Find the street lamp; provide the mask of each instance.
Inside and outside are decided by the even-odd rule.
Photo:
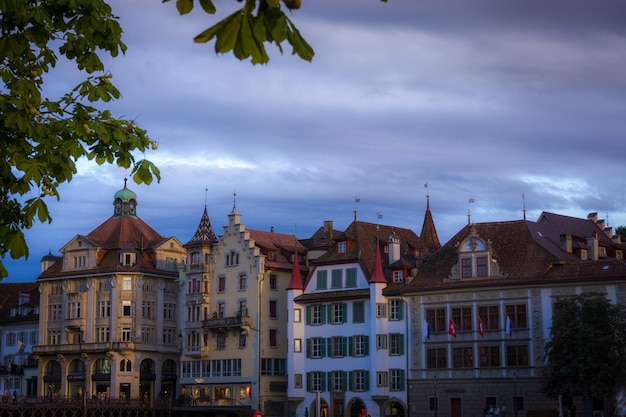
[[[517,417],[517,392],[516,387],[517,381],[516,372],[514,372],[513,377],[513,401],[512,406],[513,404],[514,417]]]
[[[435,374],[433,377],[434,397],[434,417],[437,417],[438,413],[438,407],[437,388],[437,378]]]

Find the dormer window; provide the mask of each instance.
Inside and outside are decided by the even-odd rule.
[[[588,251],[585,249],[581,249],[580,256],[582,260],[587,260],[588,258]]]
[[[347,251],[347,242],[345,241],[341,241],[339,242],[338,243],[338,253],[346,253]]]
[[[492,277],[501,277],[496,257],[493,252],[490,241],[485,241],[479,237],[474,227],[470,231],[469,236],[462,241],[458,247],[458,261],[453,267],[448,279],[452,280],[475,279],[480,279]]]
[[[119,261],[120,265],[127,267],[131,267],[136,265],[137,260],[136,256],[137,258],[136,252],[131,248],[127,247],[121,249],[119,257]]]
[[[605,257],[607,256],[606,247],[601,247],[603,246],[599,247],[599,256],[601,257]]]
[[[620,259],[619,260],[623,259],[623,252],[621,250],[617,250],[619,251],[616,251],[615,255],[616,259]]]
[[[393,271],[393,283],[402,283],[404,282],[403,271],[401,270],[395,270],[397,271]]]

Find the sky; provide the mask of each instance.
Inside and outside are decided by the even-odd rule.
[[[409,228],[420,234],[428,193],[433,217],[442,245],[468,222],[468,209],[473,222],[505,221],[522,219],[535,220],[544,211],[584,218],[594,211],[612,227],[626,225],[625,161],[626,152],[626,2],[619,0],[466,0],[462,1],[398,0],[302,0],[302,7],[288,15],[316,52],[311,63],[293,55],[285,42],[282,55],[274,45],[267,46],[271,61],[265,66],[214,53],[214,42],[196,45],[192,38],[241,5],[234,1],[216,1],[217,17],[203,13],[198,6],[190,15],[178,16],[174,1],[165,4],[155,0],[110,0],[114,14],[119,15],[128,49],[124,56],[103,59],[123,97],[109,107],[114,115],[136,120],[160,146],[144,155],[161,169],[162,181],[148,185],[127,184],[138,196],[138,215],[165,237],[175,236],[184,244],[192,237],[206,205],[215,232],[220,234],[235,203],[247,228],[293,234],[306,239],[329,219],[337,230],[345,230],[356,214],[359,220]],[[4,261],[10,275],[4,282],[34,281],[40,272],[40,257],[59,249],[77,234],[86,235],[113,214],[113,196],[131,173],[119,168],[80,161],[77,177],[60,188],[61,200],[48,199],[53,223],[36,225],[25,234],[31,251],[28,260]],[[84,79],[68,63],[60,63],[45,81],[50,95],[60,95]]]

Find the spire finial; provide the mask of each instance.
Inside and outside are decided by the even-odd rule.
[[[354,201],[355,203],[353,213],[354,211],[354,221],[358,220],[357,219],[357,204],[360,203],[361,199],[355,196]]]
[[[523,207],[523,219],[526,220],[526,210],[525,201],[525,197],[524,193],[522,193]]]
[[[205,209],[207,206],[207,200],[208,190],[208,186],[205,185]]]
[[[124,181],[124,189],[128,188],[127,187],[127,179],[125,176]]]
[[[471,222],[470,218],[471,220],[470,204],[475,202],[475,199],[471,198],[469,198],[468,201],[468,211],[467,215],[468,219],[468,226]]]
[[[430,197],[428,189],[428,183],[427,181],[424,185],[424,186],[426,189],[427,206],[426,209],[429,210],[429,197]]]
[[[236,193],[234,190],[233,195],[233,207],[232,212],[235,213],[237,212],[236,203]]]

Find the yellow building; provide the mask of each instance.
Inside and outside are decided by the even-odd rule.
[[[284,416],[289,411],[285,407],[287,384],[286,363],[288,348],[286,336],[287,316],[286,288],[289,284],[294,258],[298,254],[302,263],[304,249],[292,235],[246,229],[237,210],[234,206],[222,233],[208,252],[207,228],[210,224],[204,214],[194,238],[185,245],[189,251],[185,278],[180,278],[185,300],[183,304],[184,328],[181,363],[182,369],[180,384],[188,402],[200,406],[239,406],[261,411],[266,416]]]
[[[185,260],[185,251],[182,244],[174,237],[168,238],[162,236],[137,216],[137,201],[135,193],[125,186],[114,195],[112,216],[86,235],[77,235],[59,250],[62,255],[58,260],[41,265],[44,269],[37,280],[40,286],[40,303],[39,342],[32,350],[39,362],[38,377],[38,394],[53,401],[59,398],[85,398],[89,401],[129,401],[133,399],[151,402],[169,398],[177,391],[176,386],[179,352],[177,317],[179,268]]]

